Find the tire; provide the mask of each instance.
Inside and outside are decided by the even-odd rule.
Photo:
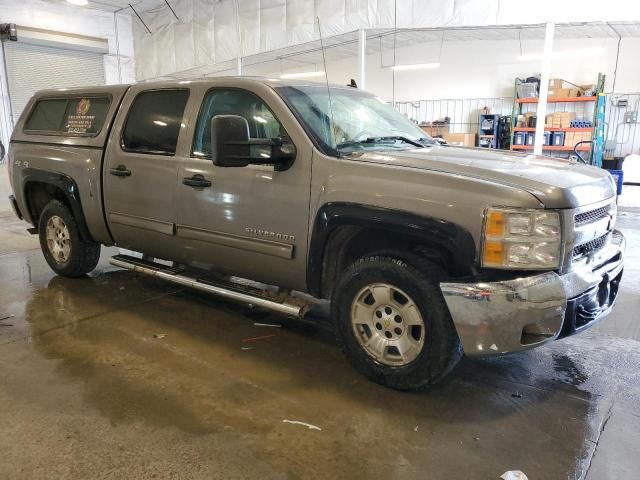
[[[78,225],[76,220],[66,205],[58,200],[51,200],[45,207],[40,216],[38,226],[41,250],[48,264],[54,272],[61,276],[74,278],[82,276],[92,271],[96,266],[99,260],[101,246],[98,242],[84,240],[80,234]]]
[[[436,266],[424,259],[410,255],[390,255],[386,254],[361,258],[346,269],[335,286],[332,298],[332,316],[339,345],[356,370],[378,383],[399,390],[423,390],[439,381],[450,372],[462,356],[461,344],[438,284],[441,272]],[[373,296],[374,291],[381,298],[392,298],[388,304],[390,311]],[[384,286],[390,287],[385,294]],[[371,315],[371,324],[366,324]],[[387,345],[381,349],[378,345]]]

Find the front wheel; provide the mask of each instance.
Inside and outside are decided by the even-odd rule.
[[[84,240],[80,234],[78,225],[76,220],[65,204],[57,200],[52,200],[44,208],[39,219],[39,236],[41,248],[45,258],[50,267],[59,275],[67,277],[79,277],[92,271],[98,263],[100,254],[100,243]]]
[[[421,390],[435,383],[447,374],[461,358],[462,350],[458,336],[439,288],[437,278],[440,271],[428,261],[416,258],[412,265],[391,256],[371,256],[360,259],[346,269],[334,290],[332,311],[339,342],[347,357],[356,369],[378,383],[400,390]]]

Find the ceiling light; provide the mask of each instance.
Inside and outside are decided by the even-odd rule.
[[[417,64],[399,65],[395,65],[391,67],[394,71],[404,71],[413,70],[430,69],[439,68],[441,63],[424,63],[422,64]]]
[[[307,78],[323,76],[325,75],[325,71],[310,71],[308,72],[304,72],[284,74],[280,75],[281,80],[282,79],[306,78]]]
[[[591,55],[594,53],[604,52],[604,47],[597,47],[595,48],[585,48],[573,49],[557,51],[553,51],[551,55],[552,58],[562,58],[566,57],[583,55],[587,54]],[[533,53],[529,54],[523,54],[516,57],[518,61],[522,61],[541,60],[543,57],[543,53]]]
[[[85,6],[88,4],[88,0],[66,0],[68,3],[77,6]]]
[[[154,124],[162,127],[166,127],[168,124],[166,122],[158,120],[154,120],[153,122]]]

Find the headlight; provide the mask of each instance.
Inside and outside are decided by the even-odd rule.
[[[497,208],[490,208],[485,211],[483,231],[482,254],[482,263],[483,267],[510,269],[554,269],[559,268],[562,248],[560,218],[558,212],[541,210]]]

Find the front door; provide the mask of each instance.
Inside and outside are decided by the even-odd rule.
[[[194,266],[224,272],[254,280],[300,289],[305,287],[311,164],[311,148],[303,142],[302,132],[291,123],[291,115],[280,101],[271,97],[272,107],[257,93],[243,89],[216,87],[205,93],[194,132],[191,156],[185,159],[180,177],[177,234],[182,250],[182,259]],[[250,137],[265,139],[288,135],[298,149],[297,157],[289,169],[275,172],[272,166],[252,165],[245,167],[216,167],[211,160],[211,145],[210,126],[212,117],[224,114],[242,115],[249,123]],[[254,146],[252,156],[267,156],[271,153],[266,147]],[[287,130],[275,115],[278,110],[286,121]]]
[[[180,166],[175,154],[179,136],[184,126],[183,117],[189,94],[188,89],[164,89],[141,91],[138,86],[138,92],[133,91],[123,105],[124,112],[131,103],[125,120],[118,125],[112,135],[105,160],[104,181],[105,205],[109,226],[117,246],[143,252],[158,258],[171,258],[176,250],[175,226],[177,213],[176,202],[177,178]]]

